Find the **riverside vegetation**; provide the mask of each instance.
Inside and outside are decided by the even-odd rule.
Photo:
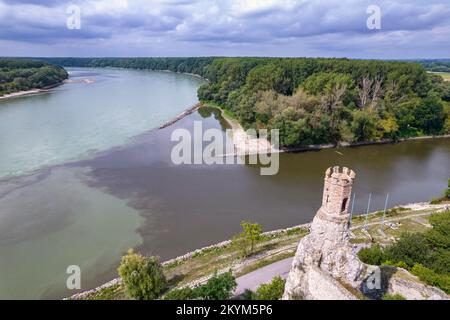
[[[39,89],[51,87],[56,85],[68,78],[68,73],[61,67],[50,64],[46,62],[27,59],[22,59],[0,58],[0,96],[11,93],[33,89]]]
[[[133,295],[134,289],[128,289],[129,281],[118,282],[78,297],[74,295],[73,299],[144,299],[148,297],[162,299],[211,299],[231,297],[235,287],[235,278],[285,258],[294,256],[298,243],[308,232],[305,228],[297,227],[272,233],[257,234],[248,230],[258,230],[260,225],[244,222],[242,233],[233,239],[239,239],[237,244],[234,240],[224,246],[208,248],[200,251],[186,259],[155,266],[156,258],[137,255],[139,263],[128,263],[137,259],[128,257],[133,251],[125,256],[119,269],[128,271],[122,277],[133,274],[136,278],[149,280],[150,285],[142,285],[131,281],[131,285],[140,292],[144,288],[151,293]],[[359,215],[352,218],[350,242],[372,247],[360,251],[360,259],[369,264],[387,264],[408,269],[419,278],[419,281],[438,287],[447,292],[449,275],[448,242],[450,211],[436,212],[444,207],[446,203],[450,203],[448,199],[438,205],[425,205],[423,209],[412,209],[408,207],[398,207],[390,209],[386,214],[384,231],[380,234],[380,224],[383,214],[379,212],[368,214],[367,219]],[[262,284],[255,292],[246,291],[241,298],[261,300],[279,299],[284,291],[284,280],[275,277],[270,284]],[[251,238],[258,238],[254,244],[254,252],[250,254]],[[403,299],[397,295],[385,295],[383,299]],[[165,277],[165,281],[155,280],[161,278],[161,269]],[[156,283],[165,283],[164,287],[153,285]],[[417,244],[413,239],[423,239]],[[146,265],[152,266],[148,268],[139,267]],[[243,249],[243,243],[248,246]],[[246,234],[247,239],[243,240]]]
[[[450,83],[443,80],[439,75],[428,73],[423,65],[435,68],[435,64],[392,61],[360,60],[317,58],[206,58],[51,58],[46,61],[68,66],[115,67],[172,71],[197,74],[210,81],[199,88],[198,95],[200,100],[213,102],[234,115],[245,128],[255,128],[280,129],[280,147],[299,147],[312,144],[390,140],[427,135],[450,134]],[[445,61],[438,66],[442,67],[447,66]]]

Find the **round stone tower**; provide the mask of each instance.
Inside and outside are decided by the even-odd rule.
[[[364,266],[357,258],[348,242],[349,236],[348,210],[353,183],[356,175],[353,171],[345,167],[341,169],[336,166],[327,170],[325,174],[322,204],[312,222],[309,234],[300,240],[285,287],[283,299],[292,299],[297,296],[306,299],[353,299],[357,298],[340,283],[344,283],[350,287],[357,288],[360,283]]]
[[[349,206],[352,187],[355,177],[355,172],[343,166],[341,173],[339,166],[328,168],[325,174],[323,195],[322,204],[320,211],[324,214],[331,216],[347,216]]]

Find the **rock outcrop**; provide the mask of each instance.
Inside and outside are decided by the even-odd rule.
[[[382,267],[366,265],[359,260],[357,256],[358,247],[349,244],[349,217],[348,210],[351,191],[355,175],[353,171],[344,167],[341,172],[338,166],[326,170],[322,204],[311,225],[309,234],[300,241],[286,283],[283,299],[332,300],[346,300],[366,298],[373,299],[380,299],[385,294],[399,294],[408,299],[448,299],[448,295],[436,288],[423,284],[414,276],[405,270],[393,267]]]
[[[285,287],[284,299],[292,299],[296,298],[307,299],[353,299],[357,297],[347,288],[356,288],[361,282],[365,274],[366,268],[364,264],[360,262],[356,255],[356,249],[349,245],[349,218],[348,209],[352,186],[355,176],[354,172],[344,167],[341,173],[338,167],[326,170],[325,182],[322,205],[312,222],[310,234],[303,238],[300,242]]]

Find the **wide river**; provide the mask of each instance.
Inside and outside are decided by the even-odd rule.
[[[225,129],[219,115],[211,109],[195,113],[162,130],[156,128],[196,102],[196,90],[204,81],[193,76],[163,72],[70,68],[71,82],[49,93],[0,101],[0,298],[60,298],[74,293],[66,289],[66,270],[69,265],[78,265],[81,269],[82,289],[89,289],[115,277],[120,256],[131,246],[144,254],[152,254],[167,259],[199,247],[229,238],[239,230],[239,222],[245,219],[261,223],[266,230],[294,225],[310,221],[320,205],[324,170],[331,165],[346,165],[358,173],[354,189],[356,196],[355,211],[359,213],[366,211],[368,195],[372,194],[371,212],[383,208],[385,194],[389,193],[389,206],[427,200],[442,193],[450,174],[450,139],[420,140],[396,144],[334,149],[280,155],[280,172],[273,176],[261,176],[259,167],[254,165],[174,165],[169,155],[175,143],[169,138],[174,129],[185,128],[192,132],[194,120],[202,121],[204,128]]]

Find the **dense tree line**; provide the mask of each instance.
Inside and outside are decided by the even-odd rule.
[[[231,58],[215,60],[207,69],[205,73],[210,82],[199,89],[199,99],[214,101],[235,114],[246,128],[280,129],[280,145],[290,147],[322,143],[363,141],[398,138],[431,134],[440,134],[449,132],[450,126],[449,118],[450,84],[438,76],[428,74],[424,68],[417,63],[336,59],[314,59],[302,58],[282,59]]]
[[[59,83],[68,77],[67,72],[62,67],[54,66],[46,62],[26,59],[20,59],[0,58],[0,95],[6,94],[23,90],[28,90],[34,88],[43,88],[55,85]]]
[[[450,72],[450,59],[442,59],[437,60],[433,59],[434,60],[423,60],[417,61],[425,68],[430,71],[435,72]]]
[[[53,63],[66,66],[111,67],[160,70],[167,70],[178,72],[195,73],[208,79],[208,83],[199,88],[198,95],[201,100],[215,102],[236,115],[245,128],[257,128],[280,129],[280,146],[291,147],[322,143],[367,141],[449,133],[450,129],[449,111],[450,91],[450,83],[443,81],[442,77],[428,73],[420,63],[400,61],[357,60],[322,58],[222,58],[200,57],[198,58],[51,58],[46,60]]]
[[[176,72],[198,74],[196,75],[204,76],[205,67],[210,64],[215,58],[209,57],[176,58],[171,58],[39,58],[39,59],[58,65],[66,67],[109,67],[133,69],[165,70]]]

